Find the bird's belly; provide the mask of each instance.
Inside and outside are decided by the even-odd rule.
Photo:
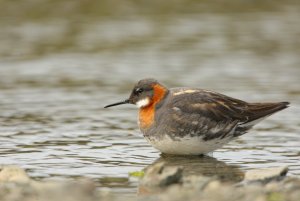
[[[178,155],[195,155],[206,154],[220,148],[231,140],[231,138],[224,138],[222,139],[218,138],[210,140],[204,141],[201,136],[176,138],[174,139],[170,137],[167,135],[164,136],[160,138],[144,136],[150,144],[155,148],[161,151],[162,153]]]

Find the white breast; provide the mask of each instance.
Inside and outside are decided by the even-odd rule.
[[[174,140],[168,136],[166,134],[162,139],[156,138],[150,138],[146,137],[147,141],[155,148],[161,151],[162,153],[178,155],[195,155],[206,154],[220,148],[231,140],[231,138],[227,138],[221,139],[219,138],[211,140],[205,141],[200,137],[188,137],[180,138],[180,140]]]

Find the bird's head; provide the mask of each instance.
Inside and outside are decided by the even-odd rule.
[[[168,89],[157,81],[158,80],[152,79],[144,79],[142,80],[141,80],[134,86],[129,98],[123,101],[112,104],[105,106],[105,108],[123,104],[134,104],[138,107],[140,108],[144,108],[154,104],[161,100],[166,94],[168,91]]]

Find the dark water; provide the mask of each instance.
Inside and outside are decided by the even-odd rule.
[[[117,192],[133,193],[137,191],[137,179],[129,177],[129,172],[138,171],[158,161],[163,161],[172,165],[185,165],[187,172],[193,174],[218,175],[227,180],[238,180],[244,171],[249,169],[289,165],[291,175],[300,176],[300,87],[300,19],[300,5],[294,4],[278,5],[274,8],[267,4],[238,11],[231,5],[228,10],[208,5],[212,12],[195,12],[204,9],[202,5],[190,12],[182,11],[176,13],[178,7],[157,11],[159,15],[134,13],[122,16],[93,16],[82,16],[71,10],[70,19],[51,13],[38,19],[39,12],[26,17],[25,11],[17,15],[16,8],[7,3],[11,10],[15,12],[13,17],[1,17],[0,78],[0,164],[15,164],[26,168],[31,176],[38,179],[53,178],[74,178],[82,176],[93,177],[100,187],[108,187]],[[211,157],[201,158],[165,158],[146,143],[137,127],[137,110],[132,106],[124,106],[117,108],[103,109],[104,105],[127,98],[132,86],[136,81],[146,77],[152,77],[160,80],[170,87],[187,86],[211,89],[238,98],[250,101],[291,101],[291,107],[263,121],[249,133],[232,142],[214,153]]]

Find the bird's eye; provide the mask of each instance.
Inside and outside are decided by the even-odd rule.
[[[143,89],[141,88],[137,88],[135,91],[136,94],[139,94],[143,92]]]

